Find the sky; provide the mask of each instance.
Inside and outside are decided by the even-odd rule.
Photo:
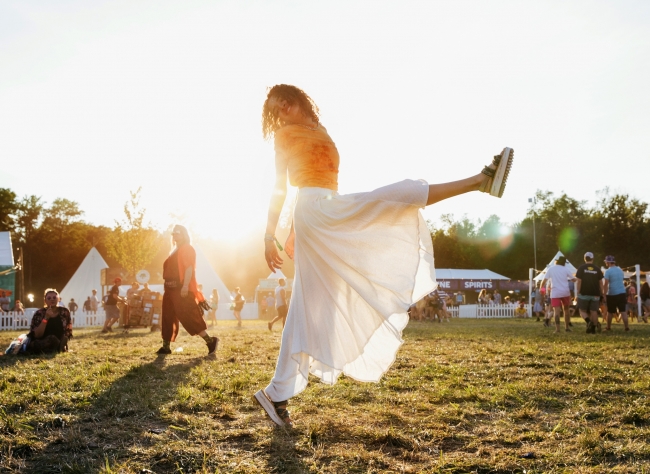
[[[260,118],[267,88],[281,82],[304,88],[320,107],[321,117],[341,154],[339,193],[363,192],[406,178],[445,182],[474,175],[507,145],[515,149],[515,160],[503,199],[475,192],[425,208],[424,217],[437,223],[443,213],[482,221],[494,213],[509,224],[523,220],[530,205],[528,200],[539,188],[595,203],[597,191],[606,187],[650,203],[649,169],[650,139],[650,2],[644,1],[367,1],[244,1],[64,1],[4,0],[0,5],[0,187],[11,188],[19,197],[35,194],[48,203],[59,197],[77,201],[86,221],[113,227],[132,191],[141,187],[141,202],[152,225],[162,230],[179,221],[204,237],[237,240],[252,232],[263,232],[274,176],[273,143],[262,140]]]

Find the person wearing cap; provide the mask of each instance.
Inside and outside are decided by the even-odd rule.
[[[118,307],[118,302],[123,302],[124,298],[119,296],[120,290],[121,278],[117,277],[114,281],[114,284],[109,291],[104,306],[106,317],[104,326],[101,332],[103,333],[112,332],[112,325],[119,321],[120,315],[120,311]]]
[[[570,317],[568,309],[571,302],[571,293],[569,285],[569,281],[575,281],[576,279],[569,269],[565,267],[566,261],[566,257],[560,256],[556,261],[554,266],[548,269],[542,282],[542,288],[546,285],[547,281],[551,281],[551,304],[552,305],[556,328],[555,333],[560,333],[560,311],[563,310],[565,322],[565,331],[570,333]],[[545,320],[545,326],[549,326],[550,313]]]
[[[625,331],[629,331],[628,316],[626,310],[626,292],[624,282],[624,274],[621,268],[617,266],[614,256],[608,255],[605,259],[605,263],[607,268],[604,274],[604,291],[606,295],[607,311],[607,323],[606,330],[610,332],[612,320],[617,311],[620,313],[624,325]]]
[[[577,305],[581,315],[587,323],[587,333],[594,333],[601,328],[598,320],[598,311],[599,303],[604,294],[603,274],[600,268],[593,263],[594,256],[592,252],[586,252],[584,256],[585,263],[578,268],[576,274],[576,283]]]

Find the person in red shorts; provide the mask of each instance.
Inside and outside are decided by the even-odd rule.
[[[569,281],[576,281],[575,277],[566,266],[566,257],[561,256],[556,260],[556,264],[548,269],[542,283],[543,288],[547,281],[551,281],[551,304],[552,305],[556,328],[555,333],[560,333],[560,311],[564,310],[565,326],[565,331],[570,333],[570,317],[568,309],[571,303],[571,293],[569,285]]]
[[[190,239],[187,229],[183,226],[177,225],[173,227],[172,236],[174,249],[163,265],[164,290],[161,323],[163,345],[156,353],[161,354],[171,354],[170,343],[175,341],[179,330],[179,322],[190,335],[200,335],[206,342],[209,356],[215,353],[219,339],[208,334],[206,324],[203,318],[203,312],[199,305],[204,299],[203,295],[198,291],[195,274],[196,262],[196,252],[190,244]]]

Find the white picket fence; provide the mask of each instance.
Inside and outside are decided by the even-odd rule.
[[[27,330],[28,332],[34,313],[38,310],[35,308],[27,308],[24,313],[10,312],[0,312],[0,331]],[[105,313],[102,307],[95,314],[91,314],[78,311],[72,318],[73,328],[96,327],[103,327],[105,320]],[[235,320],[234,315],[229,303],[223,303],[218,305],[218,309],[216,315],[218,320]],[[258,307],[257,303],[247,303],[241,313],[242,320],[249,320],[258,319]]]
[[[452,318],[513,318],[516,305],[462,305],[447,308]],[[0,330],[29,330],[35,308],[28,308],[24,313],[8,312],[0,313]],[[105,312],[101,308],[95,315],[78,311],[72,318],[74,328],[95,327],[102,327],[105,321]],[[229,308],[229,304],[219,304],[217,319],[222,320],[235,320]],[[242,312],[242,319],[257,319],[257,304],[247,304]],[[525,305],[528,315],[532,314],[530,305]]]
[[[33,308],[28,308],[24,313],[12,312],[8,312],[0,313],[0,330],[29,330],[32,318],[37,309]],[[105,314],[102,308],[95,314],[84,313],[78,310],[72,318],[73,327],[77,328],[88,327],[94,327],[103,326],[105,321]]]
[[[518,305],[463,305],[453,308],[453,317],[468,318],[513,318],[515,315],[515,310]],[[524,307],[526,308],[528,317],[532,315],[531,306],[527,304]]]

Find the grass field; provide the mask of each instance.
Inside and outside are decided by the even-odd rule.
[[[292,431],[273,427],[250,396],[270,380],[279,346],[280,332],[269,333],[263,322],[247,322],[239,332],[232,323],[220,323],[216,331],[221,340],[217,358],[206,358],[203,340],[182,334],[172,348],[183,347],[183,351],[162,358],[154,354],[160,343],[159,335],[142,329],[103,335],[97,330],[76,330],[70,353],[38,357],[0,356],[0,472],[68,473],[275,472],[481,472],[650,472],[650,379],[648,362],[650,325],[632,323],[629,334],[617,323],[610,334],[585,335],[585,325],[574,318],[574,332],[556,335],[533,320],[455,320],[448,324],[411,323],[404,334],[405,342],[393,367],[379,384],[362,384],[343,377],[334,388],[314,382],[289,405],[296,425]],[[5,348],[16,333],[1,332],[0,345]]]

